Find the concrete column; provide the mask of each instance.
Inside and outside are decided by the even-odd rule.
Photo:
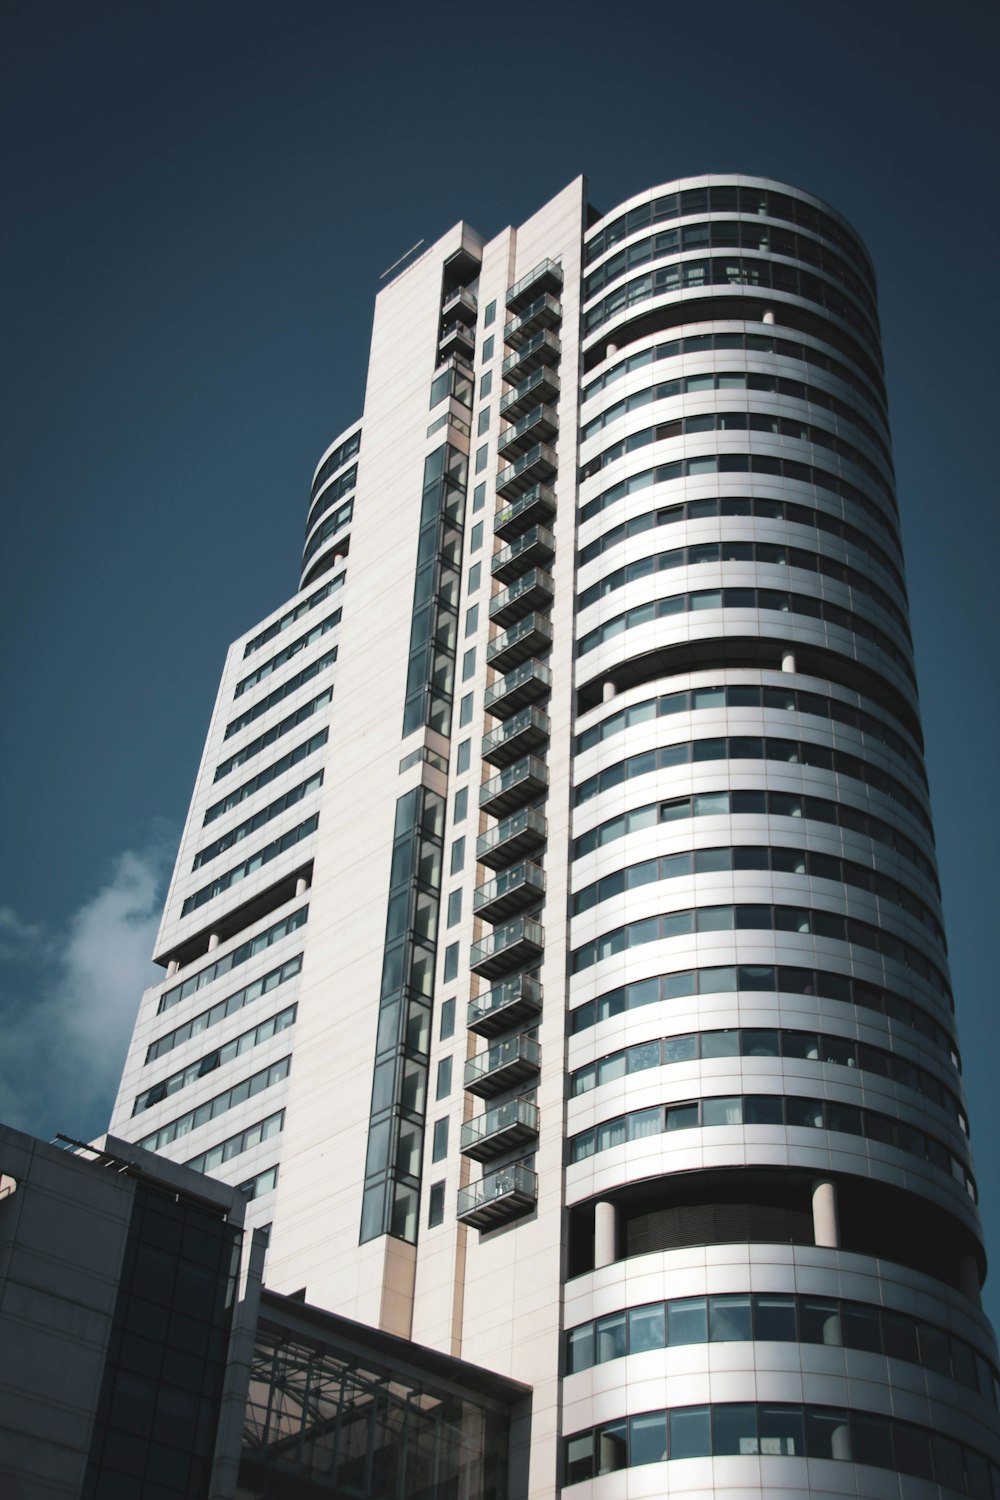
[[[836,1191],[836,1187],[833,1181],[822,1179],[814,1182],[812,1193],[812,1207],[815,1245],[839,1249],[840,1241]]]
[[[207,952],[208,950],[210,952],[217,948],[220,942],[220,938],[219,934],[214,932],[209,935]]]
[[[618,352],[618,345],[612,342],[607,345],[606,352],[606,357],[610,357]]]
[[[595,1206],[594,1247],[594,1257],[595,1269],[614,1263],[617,1259],[617,1211],[615,1205],[608,1201],[599,1201]]]
[[[981,1305],[979,1274],[975,1256],[968,1254],[960,1257],[959,1262],[959,1287],[962,1293],[967,1297],[977,1306]]]
[[[852,1457],[849,1426],[842,1424],[833,1428],[831,1436],[831,1454],[833,1459],[850,1461]]]
[[[175,958],[169,961],[166,971],[166,978],[171,978],[178,972],[179,964]]]
[[[617,693],[617,689],[614,682],[609,680],[603,684],[602,693],[602,702],[608,702],[614,699]]]
[[[769,309],[764,312],[762,320],[765,324],[773,325],[775,322],[775,315],[773,310]]]
[[[796,670],[796,660],[794,651],[787,650],[782,653],[781,664],[781,671],[788,673],[794,673]]]
[[[296,882],[295,896],[298,897],[304,894],[308,887],[308,882],[306,878],[300,876]]]

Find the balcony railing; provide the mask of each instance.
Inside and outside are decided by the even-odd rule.
[[[544,946],[544,930],[539,922],[529,918],[521,918],[497,929],[491,934],[472,946],[469,966],[484,978],[493,979],[518,968],[529,966],[540,959]]]
[[[532,300],[522,311],[506,324],[504,331],[504,342],[513,346],[519,346],[540,329],[550,329],[556,327],[562,319],[562,310],[560,302],[549,293],[544,293]]]
[[[552,644],[552,625],[544,615],[531,613],[497,636],[487,644],[486,664],[505,674],[537,653],[548,651]]]
[[[442,317],[452,317],[458,321],[462,321],[468,324],[475,324],[478,306],[476,297],[466,287],[459,287],[446,294],[442,304]]]
[[[501,982],[468,1003],[467,1028],[480,1036],[492,1037],[536,1017],[542,1009],[542,985],[534,975],[522,973]]]
[[[472,1227],[485,1231],[522,1216],[533,1209],[537,1200],[537,1178],[534,1172],[519,1163],[484,1175],[481,1181],[461,1190],[458,1196],[457,1216],[460,1221]]]
[[[557,457],[554,449],[543,443],[537,443],[513,463],[497,472],[496,491],[504,500],[512,500],[518,497],[538,481],[545,482],[553,478],[557,470]]]
[[[545,404],[539,404],[501,433],[498,443],[498,454],[507,461],[525,452],[538,442],[549,443],[557,436],[559,427],[558,418],[553,408]]]
[[[536,1140],[539,1132],[539,1110],[535,1104],[525,1099],[514,1099],[474,1117],[461,1126],[460,1149],[463,1155],[479,1161],[489,1160]]]
[[[560,389],[560,382],[558,374],[553,368],[543,365],[536,370],[525,380],[505,394],[501,400],[499,410],[501,417],[507,420],[515,420],[524,415],[540,403],[550,403],[558,396]]]
[[[495,869],[502,868],[527,853],[538,849],[545,844],[547,837],[547,822],[545,816],[535,808],[523,808],[477,838],[476,853],[478,862]]]
[[[556,493],[548,486],[540,483],[533,486],[517,500],[496,513],[494,521],[494,534],[507,542],[536,523],[550,521],[556,510]]]
[[[504,719],[508,718],[530,703],[538,702],[551,692],[551,672],[545,664],[533,659],[523,664],[491,685],[484,694],[484,711],[497,718]]]
[[[482,785],[479,798],[481,810],[491,816],[501,817],[539,796],[547,789],[549,778],[548,769],[544,762],[532,756],[525,756]]]
[[[445,327],[442,331],[439,343],[439,349],[442,356],[452,353],[455,349],[462,349],[469,353],[473,351],[475,344],[474,329],[470,329],[464,322],[456,321]]]
[[[534,706],[529,706],[501,724],[498,728],[483,737],[481,751],[483,760],[490,764],[503,767],[511,764],[525,754],[545,744],[550,734],[550,719],[544,711]]]
[[[555,334],[545,330],[536,335],[504,359],[501,369],[502,377],[511,384],[518,385],[530,374],[544,364],[549,366],[557,364],[561,356],[561,342]]]
[[[530,610],[551,603],[554,592],[554,585],[551,576],[541,568],[534,568],[519,577],[492,597],[489,606],[489,619],[499,627],[506,627]]]
[[[523,861],[503,871],[497,878],[478,887],[474,893],[473,909],[475,914],[490,922],[508,919],[514,912],[542,899],[545,891],[545,875],[541,867],[530,861]]]
[[[491,561],[491,573],[501,582],[509,582],[535,564],[550,562],[555,553],[555,540],[551,531],[542,526],[535,526],[495,553]]]
[[[541,1051],[538,1042],[524,1033],[497,1043],[469,1059],[465,1064],[464,1085],[467,1091],[485,1098],[492,1097],[537,1075],[541,1064]]]
[[[514,313],[519,312],[536,297],[542,293],[559,291],[563,284],[563,272],[560,264],[550,259],[546,258],[508,289],[506,303],[508,310]]]

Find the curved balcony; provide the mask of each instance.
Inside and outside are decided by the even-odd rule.
[[[491,573],[499,581],[505,583],[510,582],[529,567],[537,563],[549,563],[555,555],[555,540],[552,532],[542,526],[535,526],[495,553],[491,561]]]
[[[469,1002],[467,1014],[467,1028],[477,1034],[487,1037],[495,1036],[538,1016],[542,1008],[542,985],[534,975],[522,973],[503,981]]]
[[[472,946],[469,966],[476,972],[489,980],[516,969],[532,965],[540,960],[544,946],[544,931],[540,923],[530,918],[520,918],[502,927],[496,928],[492,934]]]
[[[501,817],[544,793],[549,781],[548,769],[544,762],[532,756],[526,756],[505,769],[497,776],[484,783],[480,789],[480,809],[491,816]]]
[[[550,366],[557,364],[561,356],[561,342],[554,334],[546,330],[535,335],[504,360],[501,369],[502,377],[511,384],[518,385],[542,365]]]
[[[521,1164],[515,1164],[484,1175],[481,1181],[461,1190],[458,1195],[457,1216],[460,1222],[484,1231],[523,1216],[534,1208],[537,1200],[537,1178],[535,1173]]]
[[[533,486],[517,500],[496,513],[494,521],[494,534],[504,540],[509,541],[528,528],[538,523],[551,521],[556,511],[556,493],[548,486],[540,483]]]
[[[542,848],[547,838],[547,822],[543,814],[536,808],[524,808],[477,838],[476,854],[478,862],[499,870],[526,853]]]
[[[507,309],[513,313],[518,313],[542,293],[555,293],[563,286],[563,270],[559,263],[546,258],[509,288],[505,299]]]
[[[531,657],[548,650],[552,644],[552,625],[544,615],[531,613],[490,641],[487,646],[486,664],[505,674]]]
[[[529,706],[501,724],[498,728],[483,737],[481,752],[483,760],[490,764],[502,767],[509,765],[530,751],[540,748],[548,741],[551,726],[548,715],[542,710],[534,706]]]
[[[462,1155],[478,1161],[487,1161],[537,1140],[539,1129],[539,1110],[535,1104],[520,1098],[509,1101],[467,1121],[461,1127],[460,1148]]]
[[[487,689],[484,699],[484,711],[500,719],[507,719],[527,705],[538,701],[548,695],[551,689],[551,674],[547,666],[536,660],[532,659],[496,681]]]
[[[517,911],[542,899],[545,892],[545,874],[541,867],[530,861],[524,861],[505,870],[495,879],[480,886],[474,891],[473,913],[489,922],[503,920]]]
[[[520,1034],[496,1044],[469,1059],[465,1064],[464,1085],[467,1091],[484,1098],[491,1098],[536,1076],[540,1070],[541,1052],[539,1044],[526,1034]]]
[[[540,403],[550,403],[558,397],[560,390],[559,374],[552,367],[543,365],[526,379],[503,396],[499,408],[500,416],[508,421],[514,421],[524,416]]]

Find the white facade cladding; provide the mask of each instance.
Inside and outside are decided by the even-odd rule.
[[[872,268],[851,226],[812,196],[760,178],[709,176],[653,188],[598,218],[579,179],[526,222],[486,242],[461,224],[401,272],[378,297],[364,413],[322,456],[310,497],[300,592],[231,647],[156,950],[167,977],[145,996],[111,1129],[246,1188],[250,1224],[272,1224],[268,1285],[532,1385],[530,1495],[796,1494],[905,1497],[1000,1493],[995,1340],[978,1302],[985,1271],[922,749]]]

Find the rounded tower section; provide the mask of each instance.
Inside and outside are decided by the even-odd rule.
[[[871,262],[851,227],[815,197],[763,179],[715,176],[669,184],[633,198],[592,226],[585,243],[576,592],[576,693],[566,1106],[569,1261],[566,1295],[565,1484],[592,1481],[594,1496],[622,1492],[608,1475],[628,1468],[628,1494],[737,1486],[747,1493],[883,1494],[887,1469],[915,1496],[929,1479],[957,1493],[990,1494],[996,1399],[995,1344],[977,1299],[984,1268],[922,746]]]

